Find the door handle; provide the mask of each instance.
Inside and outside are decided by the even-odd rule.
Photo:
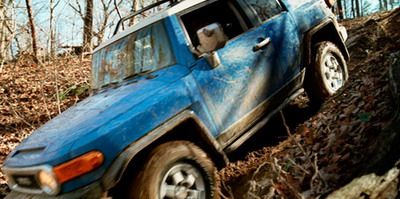
[[[269,37],[265,39],[264,39],[253,47],[253,52],[254,52],[258,51],[271,43],[271,39]]]

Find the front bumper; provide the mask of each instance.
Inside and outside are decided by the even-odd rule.
[[[7,199],[98,199],[103,197],[103,193],[104,193],[101,185],[98,181],[75,191],[55,196],[52,196],[40,194],[39,195],[33,194],[28,194],[22,193],[15,191],[13,191],[4,198]]]

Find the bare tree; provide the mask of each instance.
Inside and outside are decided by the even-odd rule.
[[[80,16],[83,21],[85,14],[82,8],[82,6],[78,0],[75,0],[75,3],[70,2],[72,1],[69,2],[69,6]]]
[[[363,3],[361,5],[362,9],[362,16],[369,15],[371,13],[371,9],[372,5],[370,2],[371,1],[367,1],[363,0],[361,2]]]
[[[51,58],[52,58],[55,56],[56,46],[55,32],[54,23],[54,11],[56,7],[57,7],[60,2],[60,0],[59,0],[55,3],[54,4],[54,0],[50,0],[50,12],[49,27],[50,31],[49,48],[49,52],[48,52]]]
[[[93,32],[93,36],[97,38],[97,42],[98,41],[96,45],[98,45],[98,43],[102,42],[104,37],[107,26],[109,24],[111,15],[116,11],[118,11],[118,7],[122,2],[122,0],[100,0],[101,8],[101,12],[96,12],[101,14],[102,15],[95,18],[99,19],[99,22],[97,24],[96,30]],[[121,13],[117,14],[120,15],[120,14]],[[113,3],[114,1],[114,5]]]
[[[101,3],[95,7],[93,4],[93,0],[85,0],[86,4],[84,8],[78,0],[73,1],[75,2],[69,2],[69,6],[77,13],[84,22],[83,35],[83,45],[84,51],[89,51],[103,41],[108,27],[110,23],[113,19],[114,14],[116,11],[118,15],[121,19],[122,15],[117,8],[125,1],[121,0],[103,0],[95,1]],[[92,43],[93,38],[98,42]],[[96,13],[99,15],[94,16],[94,13]]]
[[[165,5],[161,5],[155,8],[154,8],[142,13],[139,15],[135,17],[132,17],[129,21],[129,26],[131,26],[135,24],[140,20],[152,14],[161,10],[166,7]],[[132,13],[141,9],[153,3],[155,3],[158,1],[156,0],[132,0],[131,10],[131,14]]]
[[[343,9],[342,0],[338,0],[337,3],[337,10],[339,17],[339,19],[344,19],[344,13]]]
[[[119,17],[119,19],[122,19],[122,15],[119,9],[119,7],[117,1],[118,0],[113,0],[115,9],[116,9],[117,14]]]
[[[390,6],[391,4],[391,9],[394,9],[395,7],[395,2],[396,4],[395,0],[389,0]]]
[[[38,55],[37,42],[36,37],[36,33],[35,29],[34,20],[32,12],[31,4],[31,0],[25,0],[28,16],[30,28],[31,37],[32,47],[35,59],[37,59],[34,61],[37,61]]]
[[[12,57],[12,54],[8,48],[11,48],[11,43],[13,39],[15,33],[15,29],[14,8],[14,1],[10,0],[0,0],[0,61],[1,61],[0,65],[2,65],[4,60],[9,58],[10,54]]]
[[[388,1],[387,0],[383,0],[384,9],[387,11],[389,9],[388,6]]]
[[[91,40],[92,42],[93,30],[93,0],[86,0],[86,4],[85,15],[83,21],[84,21],[83,36],[83,47],[85,52],[91,51],[92,49]]]
[[[82,42],[83,51],[86,52],[91,51],[92,47],[91,42],[93,34],[93,0],[85,0],[86,5],[85,6],[85,10],[82,9],[82,6],[78,0],[75,0],[75,4],[69,2],[69,6],[77,13],[79,14],[79,15],[83,21],[84,25],[83,26],[83,44]]]
[[[361,17],[362,16],[361,13],[360,0],[355,0],[356,6],[357,17]]]
[[[139,0],[132,0],[132,4],[131,11],[133,13],[137,11],[138,9],[139,11],[139,4],[142,5],[143,8],[143,3]],[[129,26],[133,25],[138,21],[134,20],[137,18],[136,17],[132,17],[134,18],[131,18],[129,22]]]
[[[360,1],[358,0],[352,0],[351,2],[352,6],[351,6],[352,8],[353,18],[359,17],[361,16],[360,7]]]

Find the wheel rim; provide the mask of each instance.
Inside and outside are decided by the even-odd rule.
[[[198,169],[192,165],[187,163],[178,163],[168,170],[163,178],[162,183],[160,189],[160,198],[163,199],[206,199],[206,195],[205,182],[203,177]]]
[[[345,80],[343,69],[335,55],[330,52],[325,56],[325,58],[323,62],[323,79],[324,81],[331,93],[333,93],[340,89],[344,84],[344,78]]]

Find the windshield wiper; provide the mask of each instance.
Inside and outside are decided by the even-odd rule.
[[[116,86],[120,83],[118,82],[112,82],[105,84],[102,86],[100,87],[103,88],[109,87]]]
[[[132,79],[136,77],[143,77],[147,79],[152,79],[158,76],[156,75],[148,74],[153,71],[149,69],[147,70],[141,71],[141,72],[130,75],[124,78],[123,79],[121,82],[112,82],[102,85],[100,89],[102,89],[108,87],[116,87],[122,83],[124,81],[128,79]],[[94,92],[97,92],[95,91],[99,89],[94,89]],[[135,80],[136,82],[138,81],[136,80]]]
[[[144,70],[140,72],[130,75],[124,78],[123,80],[131,79],[137,77],[145,77],[147,79],[152,79],[156,77],[156,76],[149,74],[149,73],[153,71],[149,69],[148,70]]]

